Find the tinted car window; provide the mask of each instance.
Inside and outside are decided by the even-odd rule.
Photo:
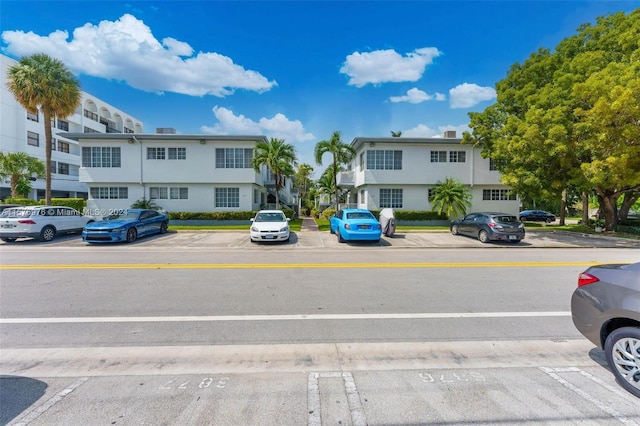
[[[365,212],[354,212],[350,213],[347,213],[347,219],[375,219],[372,214]]]
[[[505,223],[516,223],[519,221],[517,217],[515,216],[495,216],[494,219],[496,222]]]

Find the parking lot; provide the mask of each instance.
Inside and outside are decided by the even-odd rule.
[[[335,235],[325,232],[304,230],[291,233],[290,242],[266,243],[251,243],[247,231],[201,231],[197,232],[181,231],[142,238],[132,244],[121,243],[104,245],[109,247],[130,248],[152,247],[156,249],[164,248],[173,249],[239,249],[248,250],[324,248],[346,250],[373,250],[381,248],[402,248],[406,249],[435,248],[479,248],[483,249],[500,248],[511,248],[515,250],[533,248],[621,248],[640,249],[640,240],[624,239],[606,235],[594,235],[557,231],[528,231],[525,239],[517,244],[505,242],[492,242],[484,244],[473,238],[462,236],[455,236],[446,231],[426,232],[415,231],[409,232],[398,232],[392,237],[384,237],[378,242],[355,242],[339,243]],[[90,245],[82,242],[79,235],[60,235],[50,242],[43,242],[27,239],[21,239],[13,243],[0,242],[0,246],[9,247],[57,246],[70,247],[99,247],[103,245]]]

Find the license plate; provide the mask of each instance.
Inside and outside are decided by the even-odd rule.
[[[360,225],[359,224],[358,229],[368,229],[371,227],[368,225]]]
[[[519,238],[515,235],[509,235],[509,239],[511,240],[515,240]]]
[[[2,225],[2,228],[8,229],[16,227],[14,226],[16,225],[8,224],[4,224],[6,225]]]
[[[262,239],[274,239],[277,237],[273,235],[267,235],[262,237],[264,238]]]

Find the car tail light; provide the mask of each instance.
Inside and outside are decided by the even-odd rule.
[[[23,224],[34,225],[37,223],[32,220],[28,219],[26,220],[19,220],[18,223]]]
[[[600,281],[599,278],[585,272],[584,272],[579,275],[578,280],[578,287],[579,287],[590,284]]]
[[[352,227],[348,224],[345,224],[344,227],[345,229],[350,230],[351,228]]]

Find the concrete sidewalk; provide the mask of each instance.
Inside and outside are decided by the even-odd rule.
[[[313,217],[301,217],[302,219],[301,231],[319,231],[319,229]]]

